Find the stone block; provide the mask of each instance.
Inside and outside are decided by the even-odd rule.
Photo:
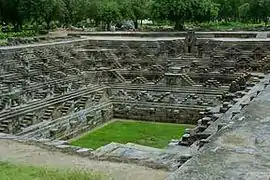
[[[88,156],[92,155],[92,153],[93,149],[85,148],[81,148],[77,150],[76,149],[76,153],[77,153],[81,156]]]

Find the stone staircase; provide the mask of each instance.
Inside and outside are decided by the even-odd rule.
[[[191,54],[184,54],[181,56],[181,60],[183,60],[185,62],[197,60],[199,59]]]
[[[116,68],[122,68],[122,66],[118,60],[118,57],[113,53],[109,52],[105,52],[105,54],[108,59],[113,61],[116,66]]]
[[[10,69],[9,73],[13,74],[18,73],[17,68],[12,68],[14,69]]]
[[[257,39],[264,39],[268,38],[268,33],[266,32],[259,32],[256,36]]]
[[[179,66],[183,66],[191,64],[193,61],[197,61],[200,59],[190,54],[182,54],[180,57],[172,58],[169,59],[168,62]]]
[[[9,131],[9,127],[11,123],[12,120],[8,119],[7,120],[1,121],[0,124],[0,132],[3,133],[11,133]]]
[[[62,95],[63,94],[63,90],[60,88],[55,88],[54,90],[54,94],[57,95]]]
[[[98,103],[102,97],[103,95],[103,93],[104,92],[100,91],[96,93],[93,101]]]
[[[32,64],[33,65],[29,68],[32,70],[40,70],[40,72],[43,68],[43,63],[36,63]]]
[[[191,79],[189,75],[185,74],[181,74],[180,77],[182,80],[190,86],[193,86],[197,84]]]
[[[1,103],[0,106],[0,110],[4,110],[7,104],[8,104],[9,98],[8,97],[4,97],[4,98]]]
[[[160,81],[162,81],[164,79],[165,75],[164,74],[162,75],[153,83],[156,84],[160,83]]]
[[[41,118],[42,121],[48,121],[52,119],[53,111],[55,110],[55,106],[49,106],[44,112],[42,117]]]
[[[88,96],[84,96],[80,98],[80,100],[75,104],[77,105],[75,105],[78,111],[85,108],[86,102],[88,101],[89,97]]]
[[[33,81],[38,82],[42,82],[43,80],[44,79],[40,76],[35,76],[31,79],[33,79]]]
[[[37,92],[34,97],[34,99],[40,99],[38,100],[43,99],[46,97],[46,94],[43,93],[45,92]]]
[[[21,128],[21,129],[26,128],[31,125],[33,124],[33,119],[35,114],[33,113],[27,113],[24,117],[20,122],[19,125]]]
[[[121,82],[126,82],[126,80],[119,72],[114,70],[115,71],[111,71],[112,74]]]
[[[73,104],[73,102],[69,101],[67,102],[65,102],[65,103],[61,110],[60,110],[62,114],[63,115],[67,115]]]

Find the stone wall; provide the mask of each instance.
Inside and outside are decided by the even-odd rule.
[[[61,131],[59,127],[53,129],[57,122],[63,119],[64,127],[68,127],[68,118],[73,124],[72,115],[90,108],[94,108],[104,103],[110,104],[108,111],[113,113],[109,118],[115,117],[130,119],[196,124],[201,117],[202,112],[209,108],[215,107],[227,101],[232,101],[230,93],[245,89],[249,77],[246,71],[268,71],[268,63],[269,43],[260,40],[252,44],[248,42],[198,38],[190,31],[185,38],[157,39],[146,38],[138,39],[94,39],[90,38],[50,43],[26,45],[0,48],[0,58],[1,62],[0,77],[1,92],[0,101],[0,132],[17,134],[31,132],[27,128],[35,125],[44,127],[44,131],[35,131],[39,137],[47,137],[51,130],[56,132]],[[72,133],[67,129],[58,137],[65,137]],[[54,122],[51,126],[47,123]],[[98,120],[103,122],[108,120]]]
[[[211,90],[210,88],[208,93],[203,92],[201,88],[192,87],[172,88],[149,85],[142,86],[138,85],[134,85],[127,87],[122,86],[124,85],[116,85],[112,87],[112,95],[114,107],[114,116],[119,118],[132,119],[137,119],[157,121],[165,122],[180,123],[184,123],[195,124],[200,117],[199,113],[205,109],[210,106],[215,106],[219,104],[221,100],[222,96],[225,91],[220,90]],[[204,90],[207,91],[206,87]]]
[[[72,114],[67,116],[50,121],[42,122],[33,126],[28,127],[18,134],[17,135],[23,138],[42,139],[61,139],[65,140],[66,139],[70,139],[105,123],[113,118],[113,108],[112,104],[108,102],[104,102],[97,105],[94,105],[81,111]]]
[[[0,132],[16,134],[40,138],[48,137],[53,138],[64,138],[78,134],[80,130],[82,131],[89,129],[109,120],[112,119],[112,105],[110,102],[109,91],[108,87],[100,84],[102,80],[98,78],[99,72],[86,69],[88,67],[80,59],[79,54],[75,50],[89,43],[86,39],[42,44],[25,45],[0,48],[1,69],[0,74],[1,95],[0,100]],[[84,116],[83,122],[78,120],[77,116]]]

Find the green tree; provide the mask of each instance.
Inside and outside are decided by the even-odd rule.
[[[36,29],[39,30],[38,26],[42,24],[44,21],[46,24],[46,28],[50,30],[50,23],[55,20],[61,20],[62,17],[63,19],[65,9],[65,5],[63,1],[64,0],[21,0],[21,8],[22,14],[26,14],[27,17],[36,24]]]
[[[197,20],[201,21],[206,19],[210,19],[213,15],[217,14],[217,9],[218,11],[217,5],[210,0],[153,0],[152,9],[153,18],[155,19],[162,20],[168,20],[175,23],[175,29],[178,30],[182,30],[184,27],[184,22],[194,20],[192,21],[197,21]],[[204,17],[202,18],[200,20],[200,17]]]
[[[239,19],[242,21],[247,21],[251,18],[250,16],[250,12],[249,14],[250,10],[250,5],[249,3],[245,3],[243,4],[238,7]]]
[[[95,21],[95,26],[97,27],[99,26],[101,21],[102,21],[102,5],[103,1],[101,0],[88,0],[89,5],[88,3],[86,13],[87,18],[88,18]]]
[[[120,1],[120,9],[122,17],[126,19],[130,19],[133,20],[136,30],[138,27],[138,21],[146,19],[150,17],[150,13],[151,1],[149,0],[122,0],[124,1]]]
[[[191,2],[191,16],[190,20],[201,22],[213,20],[218,16],[219,9],[219,5],[213,2],[211,1],[213,0],[204,0],[202,1],[198,0],[194,0],[192,1]]]
[[[64,2],[66,11],[65,16],[65,20],[66,24],[74,24],[74,25],[83,20],[86,19],[87,15],[87,11],[89,6],[90,0],[63,0]]]
[[[106,25],[106,29],[109,30],[112,22],[116,22],[120,20],[118,19],[121,19],[121,16],[119,4],[115,1],[106,0],[108,1],[104,1],[100,6],[99,9],[98,13],[99,12],[101,19]]]
[[[22,29],[22,25],[24,20],[24,17],[20,10],[20,8],[21,0],[0,0],[0,10],[3,21],[13,24],[15,32],[16,31],[18,31]]]
[[[268,18],[270,15],[270,0],[250,0],[250,9],[249,13],[251,18],[252,18],[254,22],[258,22],[263,21],[266,26],[268,22]]]

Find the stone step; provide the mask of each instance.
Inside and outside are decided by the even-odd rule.
[[[0,126],[1,127],[6,128],[10,125],[9,124],[5,124],[1,123]]]
[[[53,111],[48,111],[46,110],[43,114],[43,116],[51,116]]]
[[[72,106],[73,103],[69,102],[66,102],[64,106],[64,107],[68,107]]]
[[[48,110],[52,111],[56,108],[53,106],[51,106],[47,108]]]
[[[268,33],[266,32],[259,32],[256,36],[256,38],[262,39],[266,39],[268,37]]]
[[[5,127],[2,127],[0,124],[0,132],[7,132],[9,130]]]
[[[159,149],[140,145],[132,143],[123,144],[117,143],[111,143],[109,144],[104,146],[94,151],[93,152],[94,155],[100,159],[107,160],[113,160],[123,162],[133,163],[137,164],[144,165],[151,168],[159,168],[169,170],[175,170],[187,160],[191,156],[187,154],[183,155],[182,155],[176,152],[168,151],[164,149]]]
[[[33,121],[32,120],[32,118],[23,118],[25,119],[21,120],[21,122],[26,123]]]
[[[61,111],[68,111],[70,107],[66,106],[64,106]]]
[[[2,124],[7,124],[11,123],[11,120],[6,119],[6,120],[1,121]]]
[[[4,121],[8,119],[13,119],[11,118],[19,116],[23,116],[26,114],[42,108],[47,108],[56,104],[63,103],[68,101],[73,100],[82,96],[84,96],[99,90],[103,90],[104,86],[99,87],[95,85],[91,88],[85,88],[77,91],[71,92],[59,97],[57,96],[46,100],[38,101],[34,101],[25,105],[22,106],[17,108],[13,108],[7,111],[1,112],[0,114],[1,118],[0,122]]]
[[[32,121],[33,117],[25,116],[27,117],[24,117],[22,121]]]
[[[34,116],[36,114],[34,113],[27,113],[26,116]]]
[[[51,115],[53,111],[49,110],[46,110],[44,113],[44,115]]]
[[[125,147],[135,148],[136,149],[144,151],[155,152],[164,152],[164,150],[162,149],[160,149],[152,147],[141,145],[133,143],[129,143],[125,144]]]
[[[85,104],[85,102],[83,102],[79,101],[77,104],[77,106],[84,106]]]
[[[88,97],[82,97],[80,101],[87,101],[88,99]]]
[[[31,124],[25,123],[20,123],[20,127],[22,128],[26,128]]]
[[[61,110],[61,113],[64,115],[68,113],[68,110]]]

